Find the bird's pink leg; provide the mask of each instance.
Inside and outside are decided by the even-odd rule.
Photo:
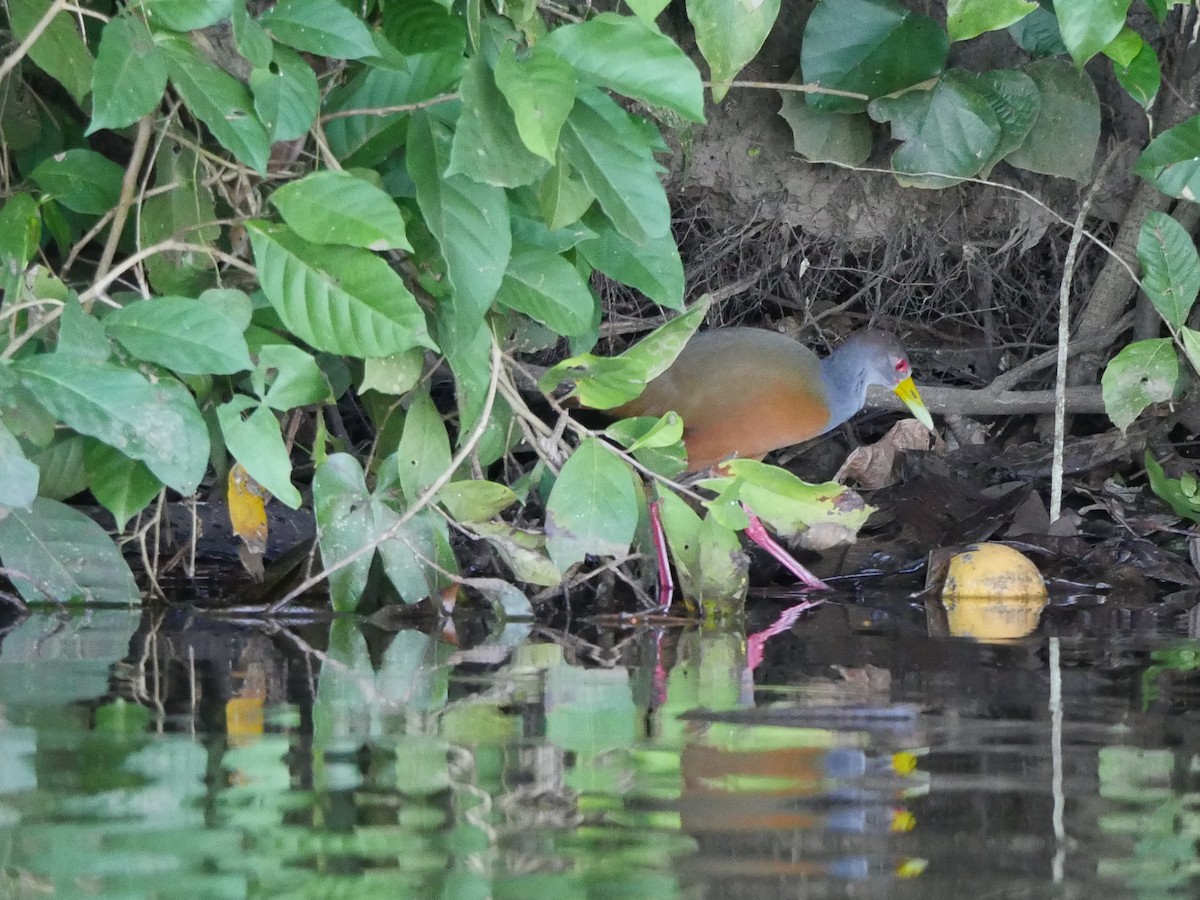
[[[801,564],[782,546],[770,535],[765,526],[758,517],[743,506],[749,519],[749,524],[745,530],[748,537],[769,553],[810,589],[819,590],[830,590],[831,588]]]
[[[671,573],[664,529],[662,523],[659,508],[659,501],[657,497],[650,501],[648,508],[651,538],[655,553],[658,576],[658,596],[661,610],[665,610],[670,607],[673,597],[674,584]]]

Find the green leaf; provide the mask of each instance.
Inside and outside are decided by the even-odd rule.
[[[1087,180],[1091,173],[1100,133],[1100,108],[1095,88],[1089,76],[1060,59],[1042,59],[1029,64],[1024,70],[1036,83],[1041,99],[1038,115],[1023,144],[1006,157],[1008,164],[1038,173],[1070,178],[1082,182]]]
[[[286,411],[297,407],[334,401],[329,382],[314,358],[301,348],[286,344],[273,344],[261,348],[257,364],[251,374],[251,386],[268,407],[280,411]]]
[[[459,418],[458,440],[462,441],[471,433],[483,414],[491,379],[490,358],[493,344],[491,334],[487,327],[478,325],[470,335],[458,335],[444,345],[444,351],[454,377]],[[482,466],[486,466],[500,458],[508,447],[512,417],[511,407],[497,395],[476,453]],[[450,304],[442,304],[438,313],[450,308]],[[439,321],[439,335],[445,331]]]
[[[94,61],[79,32],[75,15],[65,10],[57,13],[29,50],[29,58],[40,68],[57,81],[81,107],[92,86]],[[14,44],[25,40],[51,7],[51,0],[8,0],[6,7]]]
[[[351,60],[378,54],[370,30],[356,14],[334,0],[282,0],[258,19],[260,23],[274,39],[297,50],[325,57]]]
[[[873,100],[868,109],[871,116],[878,121],[890,121],[894,137],[904,142],[892,155],[892,164],[898,182],[905,187],[940,188],[951,186],[977,174],[994,153],[1000,142],[1001,128],[990,104],[976,88],[970,75],[951,71],[941,77],[932,91],[909,91],[895,98]]]
[[[1125,25],[1117,35],[1103,50],[1104,55],[1120,67],[1127,67],[1138,54],[1144,45],[1144,41],[1138,33]]]
[[[118,203],[124,171],[120,166],[95,151],[76,148],[45,159],[30,173],[30,177],[44,191],[68,209],[88,215],[104,215]]]
[[[123,532],[129,520],[146,508],[162,489],[162,484],[143,463],[129,458],[118,450],[98,441],[89,441],[85,449],[85,465],[88,473],[89,487],[98,502],[114,516],[118,532]]]
[[[456,568],[453,554],[445,537],[433,529],[439,526],[444,532],[445,524],[428,509],[413,518],[377,548],[385,574],[403,600],[410,604],[437,593],[440,588],[439,576],[432,565],[436,565],[453,574]],[[399,521],[399,513],[377,495],[371,502],[372,523],[375,537],[391,530]]]
[[[150,31],[142,20],[135,16],[118,16],[105,25],[100,40],[92,83],[93,98],[92,117],[86,135],[101,129],[118,129],[132,124],[153,110],[161,100],[166,87],[167,72],[165,59],[156,46]]]
[[[181,32],[203,29],[229,19],[233,11],[233,0],[138,0],[130,7],[145,16],[152,25],[158,26]]]
[[[1161,85],[1161,68],[1156,52],[1149,44],[1142,42],[1139,52],[1126,66],[1113,61],[1113,71],[1119,82],[1129,95],[1145,109],[1149,109],[1156,98]]]
[[[473,522],[471,530],[486,540],[496,551],[518,581],[548,587],[555,586],[561,583],[563,574],[545,552],[545,537],[540,534],[519,530],[505,522],[481,522]]]
[[[1105,49],[1117,36],[1124,26],[1131,0],[1069,0],[1053,4],[1061,37],[1070,54],[1078,66],[1082,67],[1091,57]]]
[[[140,217],[140,238],[144,247],[169,240],[200,244],[214,245],[221,235],[221,227],[215,224],[216,215],[212,193],[203,182],[198,152],[167,140],[158,156],[155,177],[156,186],[170,188],[145,200]],[[148,258],[144,263],[151,283],[157,291],[166,294],[194,295],[213,284],[215,271],[215,258],[195,251],[164,250]]]
[[[182,38],[160,39],[160,45],[166,53],[169,78],[190,112],[206,125],[216,140],[239,160],[261,174],[265,174],[270,151],[270,139],[254,112],[250,95],[244,85],[200,55],[196,49]]]
[[[38,488],[40,496],[57,500],[66,500],[88,489],[88,479],[84,458],[87,439],[81,435],[70,433],[57,434],[48,446],[30,456],[30,460],[38,467],[40,475]]]
[[[669,4],[670,0],[627,0],[627,4],[634,13],[648,24],[652,24],[657,17]]]
[[[465,314],[480,319],[491,306],[505,273],[511,252],[511,235],[507,197],[501,188],[477,183],[462,175],[442,177],[450,162],[451,135],[447,127],[426,113],[413,114],[408,135],[408,168],[416,187],[417,201],[429,229],[437,240],[444,258],[456,305],[461,305]]]
[[[517,502],[516,494],[508,486],[489,481],[472,480],[450,482],[439,490],[436,497],[438,503],[443,505],[455,521],[468,523],[475,522],[485,522],[494,518],[504,510]]]
[[[824,87],[864,94],[871,100],[923,82],[939,74],[944,68],[948,50],[947,35],[933,19],[912,12],[894,0],[826,0],[815,7],[806,24],[801,51],[801,69],[805,83],[818,83]],[[823,111],[860,112],[866,109],[867,100],[814,94],[808,97],[808,103]]]
[[[638,516],[633,476],[629,467],[595,439],[587,439],[579,446],[563,466],[546,503],[547,551],[557,567],[563,571],[588,556],[621,556],[627,553],[636,528]]]
[[[106,336],[104,326],[96,319],[84,311],[77,299],[73,295],[65,301],[60,323],[57,347],[57,352],[84,360],[104,363],[111,356],[112,350]]]
[[[538,190],[538,202],[546,230],[559,231],[577,223],[595,200],[595,196],[571,169],[565,161],[560,160],[543,178]],[[514,234],[518,223],[514,216]],[[570,248],[562,247],[560,251]]]
[[[634,361],[645,369],[647,381],[654,379],[667,370],[703,321],[711,303],[711,295],[705,294],[685,313],[674,318],[655,329],[621,354],[621,357]]]
[[[1196,373],[1200,374],[1200,333],[1192,329],[1185,326],[1180,329],[1180,336],[1186,356],[1191,366]]]
[[[605,431],[605,435],[615,440],[631,452],[641,449],[661,449],[680,443],[683,437],[683,422],[679,415],[672,412],[659,418],[649,417],[636,417],[620,420],[611,424]]]
[[[1176,330],[1184,325],[1200,290],[1200,257],[1191,237],[1183,226],[1169,215],[1153,210],[1148,212],[1139,232],[1137,256],[1143,272],[1142,286],[1160,314]]]
[[[723,467],[733,477],[704,479],[703,484],[713,490],[722,491],[735,479],[742,481],[737,490],[737,497],[775,530],[789,535],[817,525],[837,525],[855,534],[875,509],[864,503],[856,493],[835,482],[808,484],[782,468],[750,459],[734,459]]]
[[[418,383],[424,367],[424,352],[418,347],[402,353],[380,358],[368,358],[364,364],[363,376],[359,385],[359,391],[375,390],[385,394],[398,396],[408,392]]]
[[[1013,25],[1038,8],[1038,4],[1029,0],[949,0],[947,12],[947,31],[951,42],[968,40],[986,32],[1002,29]]]
[[[582,334],[592,326],[596,310],[596,301],[589,287],[576,269],[560,255],[546,250],[524,248],[514,251],[496,299],[502,305],[525,314],[561,335],[570,336]]]
[[[560,132],[575,101],[577,84],[574,68],[540,41],[521,54],[506,46],[499,53],[494,69],[495,84],[513,112],[518,132],[528,150],[550,162],[555,163]]]
[[[30,193],[16,193],[7,198],[0,210],[0,263],[8,273],[17,274],[29,263],[37,249],[41,238],[41,225],[37,203]]]
[[[450,89],[459,82],[465,62],[460,54],[423,54],[405,59],[403,68],[395,71],[369,67],[341,88],[330,93],[323,110],[328,114],[362,109],[366,114],[337,118],[327,122],[326,133],[332,150],[345,166],[377,166],[405,142],[411,113],[399,112],[380,116],[373,110],[420,103]]]
[[[1179,361],[1170,338],[1161,338],[1138,341],[1126,346],[1109,362],[1101,379],[1103,399],[1106,411],[1113,422],[1123,433],[1145,408],[1153,403],[1170,400],[1174,396],[1179,376]]]
[[[492,72],[482,58],[476,57],[469,61],[461,83],[462,111],[455,128],[449,165],[444,172],[446,177],[464,175],[476,182],[501,187],[516,187],[534,182],[547,168],[546,162],[527,149],[519,133],[513,113],[494,81]]]
[[[402,435],[396,455],[399,479],[405,497],[411,502],[415,502],[422,492],[450,468],[451,454],[449,439],[440,414],[426,391],[416,392],[407,411]]]
[[[402,249],[412,251],[405,232],[405,222],[394,200],[375,185],[345,172],[321,171],[287,183],[273,193],[270,200],[279,210],[284,221],[304,240],[318,244],[343,244],[375,250]]]
[[[685,118],[698,123],[704,122],[702,85],[699,72],[677,44],[650,25],[637,18],[605,12],[586,21],[557,28],[540,41],[573,67],[581,80],[654,106],[669,108]]]
[[[867,116],[859,114],[850,115],[823,111],[808,103],[805,94],[793,91],[780,91],[782,102],[779,114],[788,124],[792,132],[794,149],[811,162],[831,162],[849,166],[860,166],[869,158],[872,144],[871,124]]]
[[[694,27],[697,44],[711,71],[713,102],[721,102],[729,88],[729,83],[760,50],[775,23],[780,7],[779,0],[733,3],[722,0],[687,0],[686,8],[688,17]]]
[[[1036,84],[1030,77],[1017,70],[993,70],[966,77],[973,77],[973,83],[991,107],[1001,130],[999,141],[991,157],[982,168],[980,177],[988,177],[993,166],[1021,145],[1025,141],[1037,118],[1041,103],[1041,97]]]
[[[29,511],[38,493],[40,472],[38,467],[28,460],[19,442],[0,418],[0,507],[14,508]]]
[[[1197,115],[1164,132],[1153,140],[1142,153],[1135,167],[1135,172],[1148,180],[1162,192],[1174,197],[1195,201],[1200,197],[1200,115]]]
[[[53,500],[39,497],[28,512],[13,508],[0,522],[0,561],[8,571],[7,575],[22,597],[31,602],[50,600],[59,602],[80,601],[90,604],[138,604],[140,597],[132,573],[112,541],[100,526],[82,513]],[[32,580],[21,577],[19,573],[27,574]]]
[[[1053,11],[1040,6],[1008,29],[1011,36],[1018,46],[1032,55],[1041,57],[1062,55],[1067,53],[1067,49],[1062,40],[1059,30],[1058,22]]]
[[[231,23],[234,40],[237,51],[256,68],[266,67],[271,63],[274,45],[264,29],[257,21],[250,17],[247,11],[247,0],[234,0],[231,16]]]
[[[262,487],[290,508],[298,509],[302,501],[300,493],[291,483],[291,463],[277,419],[269,408],[243,395],[235,395],[232,400],[217,407],[217,416],[228,451]],[[253,408],[249,416],[243,417],[244,412]]]
[[[197,299],[165,296],[133,302],[107,315],[103,324],[106,332],[125,347],[134,357],[161,365],[179,374],[233,374],[251,369],[252,365],[242,328],[219,309]]]
[[[400,277],[384,260],[361,248],[310,244],[283,227],[250,220],[247,224],[263,291],[287,327],[298,337],[319,350],[359,357],[387,356],[417,346],[434,347],[426,328],[424,315]]]
[[[316,75],[307,62],[291,49],[281,45],[274,48],[273,58],[268,64],[254,69],[250,74],[249,83],[254,99],[254,109],[269,135],[270,142],[297,140],[304,136],[312,126],[319,110],[320,96]]]
[[[661,168],[654,160],[651,147],[628,114],[606,95],[592,89],[583,88],[560,136],[564,157],[595,195],[605,213],[621,233],[633,241],[638,242],[670,234],[670,211],[665,192],[658,176]]]
[[[451,53],[461,57],[466,45],[466,27],[462,17],[453,13],[447,8],[449,4],[438,3],[433,0],[407,0],[401,3],[390,3],[382,6],[382,33],[393,46],[403,54],[408,55],[439,52]]]
[[[313,502],[323,566],[329,568],[358,551],[374,538],[376,532],[371,511],[370,497],[362,470],[357,460],[348,454],[335,453],[316,469],[313,480]],[[374,552],[361,553],[354,561],[332,573],[328,579],[331,601],[337,612],[350,612],[355,609],[365,588]]]
[[[1167,503],[1178,517],[1200,523],[1200,503],[1194,493],[1190,495],[1184,491],[1180,479],[1170,479],[1162,468],[1147,449],[1144,455],[1144,463],[1151,488],[1156,495]]]
[[[15,367],[23,383],[47,409],[75,431],[96,438],[145,463],[161,481],[187,497],[194,493],[207,469],[209,441],[207,429],[190,393],[180,384],[165,378],[152,385],[139,373],[106,363],[97,363],[57,354],[47,354],[26,359]]]
[[[579,252],[590,265],[612,278],[636,289],[661,306],[674,310],[682,310],[685,282],[683,266],[674,237],[669,234],[636,242],[628,239],[598,214],[589,213],[584,222],[595,231],[595,238],[583,241],[578,246]]]

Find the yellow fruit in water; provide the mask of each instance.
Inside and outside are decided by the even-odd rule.
[[[1002,544],[984,543],[971,546],[951,559],[942,592],[950,634],[984,640],[1015,638],[1027,635],[1036,629],[1039,617],[1049,598],[1041,576],[1035,565],[1018,551]]]

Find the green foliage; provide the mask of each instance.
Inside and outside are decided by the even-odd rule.
[[[1152,490],[1172,508],[1176,515],[1200,524],[1200,482],[1193,472],[1184,472],[1177,480],[1169,477],[1147,449],[1144,458],[1144,464]]]
[[[180,496],[220,496],[230,456],[282,504],[304,505],[309,475],[324,565],[351,560],[331,578],[335,606],[349,611],[380,574],[407,603],[444,588],[457,572],[447,519],[491,547],[519,581],[548,586],[587,556],[624,556],[636,535],[642,503],[632,465],[672,478],[685,468],[678,417],[613,425],[607,443],[579,432],[569,459],[537,440],[544,459],[509,485],[470,478],[506,455],[533,421],[505,372],[512,349],[569,340],[574,355],[549,371],[546,389],[566,380],[586,405],[619,407],[668,366],[707,313],[701,302],[617,357],[591,355],[601,315],[589,281],[596,271],[636,288],[665,309],[683,310],[684,281],[658,156],[669,150],[657,123],[704,123],[701,75],[679,44],[656,26],[662,0],[567,21],[529,1],[494,5],[418,0],[360,9],[334,0],[285,0],[264,11],[241,0],[138,0],[106,20],[54,10],[48,0],[11,0],[12,46],[43,28],[0,83],[7,176],[0,213],[0,510],[2,565],[60,572],[17,585],[30,596],[129,598],[128,572],[87,543],[101,539],[56,502],[87,489],[124,527],[166,487]],[[1103,52],[1131,96],[1149,108],[1162,77],[1152,48],[1124,22],[1128,4],[1057,4],[1055,15],[1025,0],[951,2],[946,28],[894,0],[824,0],[811,13],[798,53],[802,79],[859,96],[789,93],[783,110],[804,156],[858,165],[872,152],[872,136],[897,140],[892,165],[902,182],[931,189],[987,176],[999,162],[1082,181],[1091,173],[1100,111],[1084,60]],[[664,523],[679,566],[699,594],[736,593],[746,582],[736,538],[744,502],[787,531],[825,521],[853,531],[866,515],[826,487],[784,483],[752,465],[730,476],[702,519],[664,491]],[[770,33],[780,6],[689,0],[687,8],[718,102]],[[1151,217],[1139,248],[1147,289],[1188,359],[1200,360],[1200,336],[1185,327],[1198,282],[1194,253],[1169,220]],[[1171,390],[1172,346],[1158,342],[1115,360],[1104,385],[1122,422]],[[1137,171],[1174,197],[1195,198],[1200,117],[1156,137]],[[1004,28],[1038,59],[1021,68],[974,73],[945,69],[949,43]],[[329,436],[323,409],[353,391],[377,433]],[[482,579],[478,589],[510,612],[528,608],[521,590]],[[35,531],[44,555],[25,558],[19,544]],[[527,527],[546,498],[546,533]]]

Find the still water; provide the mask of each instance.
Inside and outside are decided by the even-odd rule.
[[[287,625],[223,621],[195,611],[45,611],[0,623],[0,897],[338,898],[887,898],[1200,897],[1200,679],[1200,643],[1188,637],[1187,623],[1107,614],[1050,615],[1036,636],[996,646],[927,635],[921,610],[885,599],[824,604],[760,647],[739,632],[683,627],[612,628],[586,622],[563,633],[515,624],[471,642],[415,629],[384,633],[351,620]],[[769,622],[781,605],[764,599],[749,618]]]

